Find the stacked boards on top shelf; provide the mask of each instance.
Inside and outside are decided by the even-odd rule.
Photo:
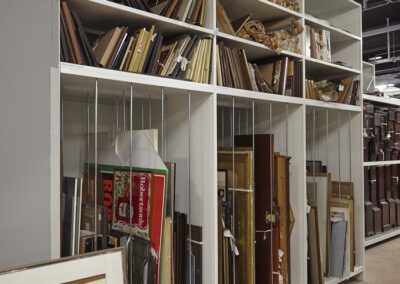
[[[301,61],[291,57],[285,56],[278,56],[278,54],[273,58],[269,58],[255,61],[247,58],[245,49],[232,47],[228,41],[224,41],[223,37],[221,37],[218,44],[217,65],[217,85],[255,91],[273,94],[277,94],[289,96],[302,97],[302,65]],[[252,19],[251,13],[246,14],[245,10],[243,16],[235,20],[231,20],[228,15],[226,10],[220,1],[217,1],[217,26],[220,32],[236,37],[260,43],[273,50],[278,53],[282,50],[297,54],[301,54],[300,39],[303,28],[299,21],[292,17],[275,21],[263,22],[257,19]],[[293,5],[293,1],[284,1],[288,6]]]
[[[110,1],[122,4],[133,8],[163,16],[203,27],[205,26],[207,7],[208,0],[141,0],[108,0]]]
[[[212,42],[212,38],[186,34],[171,38],[164,38],[161,28],[154,25],[137,29],[126,26],[118,26],[97,36],[87,35],[81,23],[77,12],[70,9],[66,1],[61,1],[61,60],[73,63],[131,72],[175,78],[208,84],[210,83],[210,73]]]

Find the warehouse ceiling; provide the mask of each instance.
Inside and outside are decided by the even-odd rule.
[[[363,57],[364,61],[375,64],[376,72],[376,85],[387,85],[391,86],[393,84],[400,89],[400,0],[357,0],[363,7]]]

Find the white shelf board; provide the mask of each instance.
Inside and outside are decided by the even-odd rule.
[[[386,240],[400,235],[400,227],[397,227],[382,233],[369,237],[366,238],[364,243],[365,247],[367,247],[378,243]]]
[[[230,96],[235,97],[242,99],[249,99],[269,101],[273,102],[293,104],[302,105],[304,100],[301,98],[289,96],[285,96],[274,94],[265,93],[239,89],[220,86],[216,86],[216,93],[220,95]]]
[[[204,84],[188,81],[148,75],[100,68],[61,62],[60,64],[61,80],[61,85],[64,90],[69,90],[75,93],[79,91],[84,94],[88,92],[93,92],[95,84],[95,79],[99,79],[99,92],[103,95],[123,96],[123,90],[129,89],[130,82],[134,85],[133,88],[135,93],[143,92],[147,94],[151,93],[160,94],[162,86],[167,93],[173,90],[175,94],[179,93],[186,94],[190,91],[211,94],[214,90],[212,85]]]
[[[324,283],[327,284],[335,284],[344,282],[350,279],[351,278],[356,276],[360,274],[364,271],[363,266],[355,266],[354,268],[354,272],[351,272],[349,276],[348,277],[340,278],[331,277],[329,278],[324,278]]]
[[[110,29],[116,26],[126,25],[139,28],[144,26],[157,25],[162,30],[165,35],[172,35],[191,32],[202,34],[211,34],[214,32],[209,29],[193,25],[187,23],[148,12],[133,8],[120,4],[105,0],[70,0],[69,2],[72,8],[78,11],[83,25],[86,28],[101,28],[105,30]]]
[[[229,47],[234,48],[244,49],[246,53],[247,58],[250,60],[254,60],[269,57],[278,56],[278,54],[270,48],[260,43],[245,39],[235,36],[220,32],[217,32],[217,39],[223,40],[224,44]],[[284,55],[300,59],[304,57],[300,54],[287,51],[281,51],[280,55]]]
[[[366,100],[380,103],[384,104],[388,104],[396,106],[400,106],[400,99],[389,98],[385,97],[378,97],[376,96],[363,94],[363,99]]]
[[[357,106],[353,105],[345,104],[330,102],[326,102],[318,100],[306,99],[304,99],[305,101],[306,106],[309,108],[331,109],[341,110],[355,112],[361,112],[362,110],[361,106]]]
[[[266,21],[271,21],[284,18],[291,17],[302,18],[302,14],[279,5],[267,0],[221,0],[221,3],[224,7],[228,16],[232,20],[234,20],[244,16],[245,15],[251,13],[251,18],[259,20],[263,22]]]
[[[326,30],[330,31],[331,38],[331,42],[334,43],[346,41],[361,41],[361,38],[349,32],[326,23],[322,20],[320,20],[310,15],[305,15],[305,19],[306,25],[308,25],[319,30],[323,29]]]
[[[378,161],[364,162],[364,166],[380,166],[389,165],[400,164],[400,160],[391,160],[387,161]]]
[[[353,0],[338,0],[334,1],[328,0],[320,1],[322,0],[306,0],[305,3],[305,12],[313,15],[317,15],[333,13],[338,13],[352,9],[360,9],[361,11],[361,5],[360,4]]]
[[[332,78],[337,77],[344,77],[350,75],[356,75],[361,74],[361,71],[348,67],[338,65],[333,63],[327,62],[321,60],[308,57],[305,57],[306,69],[306,77],[310,76],[314,78],[322,78],[327,79],[328,76]]]

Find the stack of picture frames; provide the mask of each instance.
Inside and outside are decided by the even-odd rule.
[[[352,182],[337,181],[332,181],[332,174],[328,172],[327,167],[322,164],[322,161],[307,161],[307,192],[308,214],[307,222],[308,228],[308,270],[309,278],[313,284],[324,283],[324,277],[336,277],[340,278],[349,276],[354,271],[355,261],[354,205],[354,194]]]
[[[289,172],[290,157],[274,152],[274,136],[270,134],[257,134],[253,135],[238,135],[234,137],[234,148],[219,148],[218,155],[218,237],[219,277],[218,283],[262,283],[290,283],[290,237],[295,221],[294,215],[290,207]]]

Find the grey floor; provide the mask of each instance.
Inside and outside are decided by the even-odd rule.
[[[364,280],[353,280],[345,283],[352,284],[360,283],[375,284],[395,284],[400,283],[400,238],[396,238],[391,240],[367,249],[366,252],[366,271],[364,274]]]

